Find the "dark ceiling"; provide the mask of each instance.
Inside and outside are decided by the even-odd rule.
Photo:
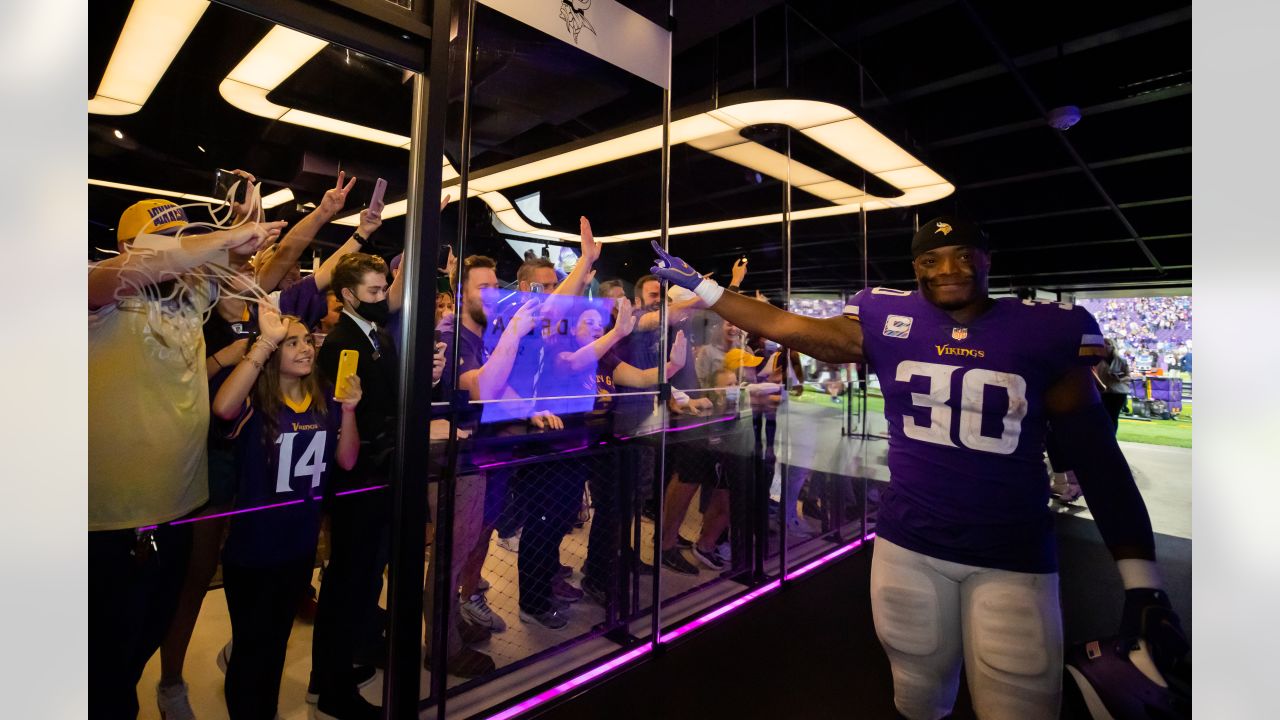
[[[969,216],[987,227],[996,250],[992,288],[1031,287],[1066,290],[1190,287],[1191,280],[1191,7],[1184,3],[1086,1],[1072,4],[864,0],[857,2],[688,0],[677,3],[673,108],[695,107],[753,90],[836,102],[854,111],[956,185],[956,194],[927,206],[867,213],[870,283],[903,286],[912,283],[906,250],[915,220],[946,212]],[[142,111],[130,116],[89,116],[89,177],[209,195],[216,167],[248,167],[270,182],[267,192],[288,184],[302,202],[315,200],[339,165],[367,179],[381,175],[390,182],[389,198],[404,196],[408,152],[248,115],[219,98],[217,84],[270,28],[270,23],[214,4],[198,25]],[[473,167],[482,168],[659,116],[662,96],[656,89],[571,47],[482,8],[474,74]],[[269,95],[280,104],[408,135],[412,88],[403,71],[332,44]],[[569,231],[585,212],[601,234],[658,227],[659,154],[651,153],[509,190],[510,199],[537,189],[551,224]],[[781,211],[783,185],[684,145],[672,149],[671,225]],[[792,223],[792,291],[856,289],[862,285],[861,217],[848,215]],[[776,225],[673,237],[672,247],[699,269],[724,271],[743,251],[753,259],[748,285],[775,291],[782,286],[782,229]],[[90,4],[89,96],[95,91],[131,3],[115,0]],[[89,249],[113,247],[115,219],[137,194],[90,187]],[[637,242],[608,246],[600,274],[632,280],[647,268],[649,255]],[[793,137],[793,156],[855,185],[862,171]],[[1042,110],[1068,104],[1079,106],[1084,118],[1066,133],[1047,126]],[[455,76],[446,154],[457,166],[461,81]],[[477,201],[471,235],[478,244],[495,235]],[[786,132],[759,126],[756,141],[783,150]],[[659,17],[667,0],[625,2],[648,17]],[[338,244],[349,230],[331,226],[319,237],[320,246]],[[821,204],[804,192],[794,192],[796,209]],[[360,185],[348,207],[366,202],[371,181]],[[402,220],[387,222],[388,236],[403,229]],[[291,203],[273,213],[297,218]]]

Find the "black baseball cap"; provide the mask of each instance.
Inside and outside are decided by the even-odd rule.
[[[985,251],[989,250],[989,241],[986,233],[974,223],[954,216],[945,215],[936,217],[921,225],[919,229],[912,238],[911,253],[913,259],[924,253],[944,246],[965,245],[976,247]]]

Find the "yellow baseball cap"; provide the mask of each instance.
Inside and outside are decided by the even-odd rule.
[[[188,224],[187,216],[181,207],[170,201],[159,199],[146,199],[133,204],[123,212],[117,226],[117,236],[119,241],[124,242],[133,240],[141,233],[168,234]]]
[[[732,371],[736,370],[742,367],[758,367],[764,359],[753,355],[740,348],[732,348],[726,353],[724,361],[726,369]]]

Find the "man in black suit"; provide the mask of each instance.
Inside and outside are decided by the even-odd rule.
[[[342,720],[380,717],[380,709],[361,698],[353,665],[358,642],[374,622],[386,562],[391,503],[389,491],[379,490],[338,496],[342,491],[388,484],[394,457],[396,421],[398,412],[398,355],[385,326],[392,311],[389,298],[398,299],[397,289],[388,285],[388,265],[378,256],[355,252],[343,257],[333,272],[332,287],[344,306],[341,316],[319,351],[320,369],[331,387],[335,381],[341,351],[354,350],[359,353],[357,372],[364,395],[356,414],[361,440],[360,460],[350,472],[337,472],[329,503],[331,541],[330,556],[319,596],[313,647],[313,685],[319,696],[317,710]]]

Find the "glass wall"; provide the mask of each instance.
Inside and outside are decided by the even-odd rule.
[[[95,3],[96,36],[90,59],[90,261],[90,399],[91,703],[175,714],[185,701],[202,717],[320,712],[347,718],[389,707],[433,717],[508,716],[568,688],[591,667],[629,662],[854,547],[872,526],[877,482],[887,481],[875,383],[859,366],[817,360],[723,319],[689,290],[651,276],[655,242],[725,288],[807,317],[840,316],[865,286],[877,219],[865,210],[890,208],[903,196],[847,151],[848,139],[820,131],[860,113],[856,97],[816,98],[794,79],[821,68],[860,83],[861,68],[787,8],[775,8],[683,49],[673,67],[666,20],[599,3],[569,4],[553,19],[529,16],[527,4],[497,1],[432,8],[443,50],[377,23],[400,10],[378,2],[364,31],[338,37],[344,15],[284,16],[266,4],[250,13],[194,1],[184,24],[146,2]],[[136,14],[176,39],[150,94],[110,82]],[[813,246],[861,257],[862,273],[836,276],[811,259]],[[421,67],[407,68],[405,44],[417,49]]]
[[[92,4],[89,123],[90,393],[90,664],[92,716],[179,717],[187,705],[201,718],[300,716],[317,697],[330,713],[379,705],[387,651],[386,582],[397,388],[397,316],[404,299],[396,268],[405,238],[414,73],[319,37],[221,5],[198,2],[120,2]],[[352,363],[358,382],[341,380]]]

